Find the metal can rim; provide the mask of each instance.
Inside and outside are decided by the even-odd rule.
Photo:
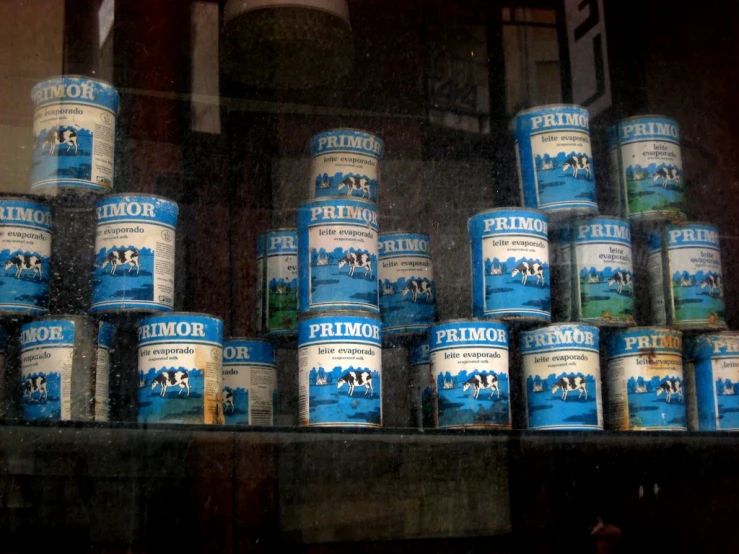
[[[549,222],[549,215],[545,212],[541,210],[533,208],[525,207],[517,207],[502,207],[492,208],[486,209],[476,213],[468,218],[468,224],[474,219],[484,215],[489,214],[499,213],[505,211],[518,211],[530,213],[538,215],[544,218]]]
[[[223,318],[214,315],[201,312],[172,311],[174,312],[170,312],[157,314],[148,315],[140,319],[139,322],[144,320],[156,317],[171,317],[176,316],[180,317],[185,316],[195,316],[206,317],[217,320],[223,322]]]
[[[405,235],[417,235],[425,237],[430,240],[431,236],[427,233],[418,232],[402,230],[396,231],[387,231],[378,233],[378,239],[383,236],[398,235],[402,234]]]
[[[573,326],[582,327],[589,327],[596,330],[601,331],[598,327],[588,323],[582,322],[555,322],[538,328],[524,331],[521,332],[521,334],[528,333],[534,333],[555,327]]]
[[[97,320],[93,317],[89,315],[85,314],[70,314],[67,313],[63,314],[47,314],[33,319],[33,321],[64,320],[81,319],[97,323]]]
[[[718,231],[720,231],[717,225],[711,222],[698,220],[685,220],[683,221],[674,221],[666,222],[660,231],[666,231],[667,226],[682,226],[697,225],[701,225],[714,228]]]
[[[299,209],[316,203],[328,201],[336,201],[340,200],[350,202],[357,202],[371,206],[377,211],[377,203],[373,201],[367,199],[355,197],[348,197],[344,195],[333,195],[331,196],[324,196],[316,198],[311,199],[301,204],[300,205]]]
[[[257,342],[262,343],[273,344],[267,338],[259,337],[253,337],[238,336],[234,337],[224,337],[223,339],[224,347],[226,342],[237,342],[235,341],[244,342]]]
[[[611,127],[614,127],[626,122],[646,118],[660,118],[675,122],[679,127],[679,122],[673,118],[662,114],[648,113],[647,114],[630,116],[619,120]]]
[[[381,322],[381,317],[379,313],[354,310],[327,310],[325,311],[307,312],[298,315],[298,324],[308,320],[320,317],[363,317]]]
[[[34,202],[45,206],[52,207],[53,205],[48,197],[38,195],[30,193],[22,193],[4,192],[0,194],[0,203],[4,200],[25,200],[30,202]]]
[[[491,319],[480,318],[476,318],[458,318],[450,319],[433,323],[429,325],[429,330],[437,327],[442,325],[460,323],[481,323],[496,324],[501,325],[507,328],[509,327],[505,322]]]
[[[279,227],[277,228],[272,228],[259,234],[260,236],[263,235],[267,236],[266,235],[271,233],[278,232],[293,231],[297,233],[297,227]]]
[[[137,196],[156,199],[173,204],[179,208],[178,202],[169,198],[159,195],[150,193],[126,192],[107,194],[96,203],[96,206],[110,199],[115,198],[121,198],[126,197]]]
[[[560,108],[577,108],[581,109],[585,111],[589,114],[589,110],[585,107],[579,104],[554,103],[552,104],[547,104],[526,109],[520,111],[515,114],[514,119],[519,118],[517,117],[545,109]]]
[[[684,333],[681,330],[673,327],[665,326],[635,326],[616,330],[613,334],[619,334],[623,333],[636,331],[640,332],[649,331],[655,331],[674,332],[682,334]]]
[[[110,81],[96,77],[92,77],[81,74],[57,74],[50,76],[46,77],[38,81],[34,87],[40,84],[51,80],[68,78],[75,79],[80,79],[92,81],[105,85],[115,90],[119,94],[117,89],[115,87]]]
[[[586,215],[578,216],[576,215],[572,220],[572,226],[582,221],[590,221],[594,220],[603,219],[614,220],[627,225],[631,228],[632,224],[628,218],[626,218],[619,216],[615,216],[598,214],[590,216]]]

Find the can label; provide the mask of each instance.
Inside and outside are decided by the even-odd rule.
[[[300,411],[299,420],[302,426],[312,425],[363,426],[378,427],[382,425],[382,380],[380,324],[377,320],[359,316],[328,315],[302,320],[298,326],[299,396]]]
[[[430,360],[436,405],[437,427],[492,427],[511,428],[510,405],[508,334],[506,326],[500,323],[467,321],[439,324],[430,329]]]
[[[682,353],[682,334],[678,331],[664,329],[642,330],[623,331],[612,336],[608,346],[609,424],[612,429],[627,430],[686,430],[686,406],[684,396]]]
[[[588,111],[578,106],[561,106],[543,108],[518,115],[514,120],[517,149],[518,166],[524,206],[545,211],[578,210],[597,213],[596,193],[591,148]]]
[[[138,333],[139,343],[138,352],[139,386],[138,397],[138,423],[222,423],[223,418],[219,396],[221,389],[223,323],[218,319],[205,316],[185,314],[173,315],[147,317],[139,322]]]
[[[109,323],[100,321],[98,330],[97,353],[97,358],[95,378],[95,403],[94,418],[96,422],[105,421],[109,421],[110,389],[110,354],[115,336],[116,332],[116,327]]]
[[[658,219],[666,217],[684,217],[684,180],[679,139],[679,127],[675,121],[662,117],[644,117],[623,121],[608,130],[611,180],[614,184],[618,183],[622,187],[625,200],[625,215],[630,219]]]
[[[428,339],[414,343],[409,349],[409,362],[411,377],[411,419],[418,428],[434,428],[434,421],[433,382],[430,365],[430,356]]]
[[[379,301],[377,281],[378,237],[377,211],[374,205],[358,200],[313,200],[298,209],[299,257],[299,311],[303,313],[313,311],[346,309],[379,312]]]
[[[650,307],[653,325],[667,325],[667,317],[665,299],[665,286],[663,274],[663,267],[661,239],[659,232],[654,232],[649,234],[647,244],[648,255],[647,260],[647,273],[649,280],[649,285]]]
[[[65,320],[42,320],[23,325],[21,329],[21,386],[23,393],[23,419],[28,421],[49,420],[71,420],[72,370],[75,336],[75,325],[73,321]]]
[[[226,424],[234,424],[272,426],[275,420],[277,403],[277,369],[272,345],[264,341],[228,340],[224,342],[223,357],[223,408]]]
[[[670,285],[675,326],[681,328],[707,327],[712,328],[726,328],[722,269],[719,245],[719,234],[716,228],[708,225],[690,224],[688,225],[668,225],[665,231],[669,264]]]
[[[116,120],[119,108],[119,95],[113,87],[95,80],[78,77],[60,77],[40,82],[32,90],[32,99],[35,107],[33,128],[34,134],[33,164],[31,175],[31,191],[35,193],[54,193],[56,187],[70,187],[102,194],[113,191]]]
[[[603,430],[602,397],[600,378],[599,345],[599,331],[596,327],[571,325],[556,325],[521,334],[521,352],[523,361],[524,393],[526,400],[529,429],[554,429]]]
[[[633,267],[630,225],[617,219],[595,218],[577,223],[574,230],[575,253],[577,264],[575,278],[579,288],[580,310],[580,320],[609,324],[633,324],[635,307],[633,281]]]
[[[178,210],[177,203],[158,198],[145,196],[117,196],[102,199],[96,206],[97,226],[95,247],[96,263],[94,274],[91,312],[113,311],[123,309],[149,311],[172,311],[174,304],[175,238]]]
[[[312,158],[311,181],[315,198],[341,195],[361,197],[377,203],[377,190],[380,177],[379,162],[384,152],[384,145],[381,139],[368,133],[350,130],[335,130],[318,134],[311,139],[310,149]]]
[[[383,331],[384,335],[400,333],[424,333],[436,318],[436,294],[432,260],[429,250],[430,238],[426,235],[420,234],[395,233],[381,236],[379,240],[379,263],[380,307],[383,323]]]
[[[20,199],[0,198],[0,260],[3,269],[0,275],[0,312],[11,312],[36,315],[48,313],[50,268],[52,233],[52,216],[51,207],[31,201]]]
[[[695,361],[695,387],[698,417],[698,426],[699,430],[739,430],[739,336],[718,334],[698,337],[693,348],[693,357]]]
[[[263,331],[264,323],[263,319],[264,315],[264,310],[263,305],[265,300],[264,285],[264,273],[265,269],[264,262],[264,255],[266,238],[265,234],[259,234],[257,241],[256,266],[256,281],[257,301],[255,305],[255,316],[256,320],[255,325],[256,333],[260,335]]]
[[[266,234],[266,272],[267,292],[268,296],[265,302],[266,310],[266,331],[270,334],[289,334],[297,332],[298,278],[298,263],[297,231],[273,231]]]
[[[480,317],[520,316],[539,318],[548,322],[551,318],[551,310],[549,250],[547,217],[543,214],[514,210],[498,210],[474,216],[469,220],[468,227],[471,247],[472,273],[473,316]]]

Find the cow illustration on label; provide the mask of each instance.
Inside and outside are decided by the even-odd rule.
[[[106,255],[100,267],[102,271],[110,264],[110,274],[113,275],[115,274],[119,265],[128,265],[129,267],[128,272],[130,273],[135,268],[138,275],[140,271],[139,252],[135,249],[128,249],[126,250],[112,250]]]
[[[372,397],[374,396],[373,380],[372,373],[366,369],[362,371],[347,371],[337,382],[337,388],[341,389],[345,385],[347,385],[348,389],[347,395],[353,396],[356,387],[364,387],[365,389],[364,395]]]
[[[470,389],[474,390],[474,398],[477,399],[481,390],[490,389],[490,397],[491,399],[496,392],[500,399],[500,393],[499,380],[496,374],[492,374],[488,375],[483,373],[481,374],[474,375],[463,383],[463,393]]]
[[[25,380],[23,396],[29,403],[35,402],[39,403],[48,401],[48,395],[47,378],[42,372],[37,375],[32,375]]]
[[[14,269],[16,278],[20,279],[25,271],[29,271],[32,273],[31,278],[35,279],[37,276],[40,281],[42,278],[42,270],[43,262],[40,256],[23,254],[16,254],[5,262],[4,268],[6,271],[12,268]]]
[[[233,414],[235,409],[234,396],[234,392],[231,388],[227,387],[222,390],[223,398],[224,414]],[[248,401],[248,392],[245,391],[247,396],[247,403]]]
[[[155,391],[159,386],[160,390],[160,396],[164,398],[170,385],[173,389],[176,385],[179,389],[178,395],[182,394],[183,390],[187,390],[187,396],[190,397],[190,391],[189,376],[187,371],[183,369],[179,371],[163,371],[156,376],[152,381],[150,390]]]
[[[72,129],[65,129],[61,126],[59,129],[50,131],[42,138],[40,145],[41,151],[46,151],[48,155],[53,155],[59,146],[68,145],[64,153],[68,155],[72,147],[74,150],[74,154],[78,154],[78,147],[77,132]]]
[[[309,373],[310,401],[311,405],[310,412],[311,421],[319,422],[328,421],[345,421],[350,422],[354,419],[365,424],[379,425],[381,421],[380,396],[375,393],[375,389],[381,390],[381,380],[380,373],[367,367],[357,367],[351,366],[347,369],[341,366],[336,366],[332,370],[328,370],[322,366],[312,367]],[[336,387],[329,386],[336,382]]]
[[[265,317],[265,330],[268,335],[291,335],[297,332],[298,291],[297,229],[276,229],[268,232],[265,239],[266,245],[264,272],[264,279],[267,286],[263,303],[266,310]]]

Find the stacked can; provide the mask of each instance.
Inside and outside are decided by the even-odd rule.
[[[380,175],[379,164],[385,147],[380,138],[365,132],[351,129],[339,129],[321,133],[313,137],[310,144],[312,160],[310,187],[312,198],[298,209],[298,365],[299,423],[306,426],[382,426],[382,396],[381,325],[378,283],[378,217],[376,205]]]
[[[257,278],[257,288],[259,296],[258,313],[261,321],[258,327],[259,332],[269,337],[291,337],[297,335],[298,297],[298,244],[297,230],[292,228],[270,230],[259,237],[262,244],[261,256],[258,248],[257,270],[259,274]]]

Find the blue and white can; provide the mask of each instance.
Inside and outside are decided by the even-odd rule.
[[[3,264],[0,276],[0,316],[28,316],[48,314],[51,252],[53,228],[51,207],[23,196],[4,195],[0,197],[0,264]]]
[[[428,337],[416,341],[408,348],[408,358],[411,376],[411,396],[410,400],[411,412],[411,420],[418,428],[434,428],[433,382],[430,365],[430,351]]]
[[[572,228],[572,237],[574,241],[572,271],[573,288],[576,292],[572,297],[574,301],[573,320],[599,326],[616,327],[633,326],[635,322],[634,276],[630,224],[623,219],[611,217],[596,217],[574,221]]]
[[[430,247],[429,235],[401,232],[379,234],[379,267],[378,272],[380,291],[380,311],[383,323],[383,336],[415,335],[424,334],[436,318],[436,291]]]
[[[695,393],[697,424],[695,430],[706,431],[739,431],[739,334],[735,331],[727,331],[715,334],[702,335],[694,338],[689,345],[685,343],[686,364],[684,368],[686,384],[689,379],[689,372],[694,380],[692,390],[686,385],[686,394]]]
[[[301,315],[298,326],[299,403],[299,423],[304,426],[382,427],[382,378],[381,323],[378,315],[344,311]]]
[[[223,342],[223,365],[222,378],[223,410],[226,424],[235,425],[249,425],[274,426],[277,404],[277,368],[273,346],[267,340],[250,338],[230,338]]]
[[[151,312],[172,311],[174,307],[175,279],[175,240],[178,212],[178,204],[162,197],[143,194],[119,194],[107,196],[96,205],[97,224],[95,247],[95,268],[93,274],[91,313],[138,312]]]
[[[658,430],[685,431],[687,427],[682,351],[682,332],[662,327],[645,327],[621,331],[612,335],[607,343],[608,414],[609,428],[613,430]]]
[[[522,203],[525,207],[538,209],[556,216],[564,216],[597,214],[596,192],[589,126],[589,114],[585,108],[575,105],[549,105],[538,107],[518,113],[514,119],[515,143]]]
[[[660,325],[667,325],[683,330],[723,330],[727,328],[725,317],[724,286],[720,248],[720,239],[718,229],[710,224],[687,222],[666,225],[660,233],[654,233],[649,237],[650,252],[648,263],[653,321]]]
[[[93,421],[95,404],[96,345],[98,341],[99,325],[87,316],[71,315],[53,315],[22,325],[20,334],[22,407],[23,419],[27,421]]]
[[[262,335],[264,328],[264,316],[265,310],[264,306],[265,298],[265,290],[264,286],[265,274],[264,276],[265,268],[264,257],[266,245],[266,233],[260,233],[257,238],[256,255],[256,279],[255,277],[256,289],[255,318],[255,328],[258,335]]]
[[[633,221],[677,220],[685,219],[685,187],[680,146],[680,130],[676,121],[660,115],[645,115],[625,119],[608,129],[610,168],[610,179],[613,185],[619,187],[623,216]]]
[[[224,422],[221,399],[223,326],[222,320],[211,315],[179,312],[143,318],[138,325],[138,365],[139,379],[138,402],[138,423],[148,423],[216,424]]]
[[[379,162],[384,155],[384,143],[379,137],[360,130],[348,129],[335,129],[315,135],[310,141],[310,152],[312,157],[311,176],[311,189],[315,198],[329,197],[342,195],[363,198],[376,203],[380,176]]]
[[[550,272],[548,229],[548,217],[537,210],[500,208],[485,211],[470,218],[468,222],[468,230],[470,241],[472,269],[472,296],[473,316],[477,318],[493,318],[513,322],[547,322],[551,320]]]
[[[116,334],[117,328],[113,325],[107,322],[100,322],[98,325],[97,352],[95,376],[95,399],[94,418],[96,422],[102,422],[109,421],[110,405],[110,371],[111,353]]]
[[[527,410],[527,425],[528,429],[551,430],[603,430],[602,396],[599,351],[599,330],[595,327],[583,325],[555,324],[535,330],[521,333],[520,339],[523,373],[523,387]]]
[[[511,429],[508,329],[503,323],[469,319],[462,319],[444,322],[434,325],[429,332],[430,361],[435,404],[434,416],[438,428],[494,428]]]
[[[298,298],[298,238],[296,229],[277,229],[266,232],[265,241],[265,267],[264,290],[265,324],[264,331],[269,336],[292,335],[297,334]]]
[[[115,88],[100,80],[77,76],[63,76],[39,82],[32,90],[31,95],[35,109],[33,130],[34,136],[33,163],[31,177],[31,192],[38,194],[55,195],[63,191],[104,194],[112,191],[114,187],[116,122],[119,110],[119,96]]]
[[[377,210],[374,204],[365,200],[341,198],[325,198],[306,202],[298,210],[299,313],[330,310],[357,310],[379,313],[379,296],[377,275],[378,255],[378,227]]]

